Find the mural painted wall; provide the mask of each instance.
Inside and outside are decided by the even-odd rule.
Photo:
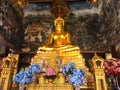
[[[5,55],[6,51],[6,47],[2,44],[0,42],[0,57],[6,56]]]
[[[21,43],[23,39],[23,31],[24,33],[23,28],[23,16],[19,12],[23,13],[22,9],[18,7],[16,7],[16,9],[13,7],[11,2],[6,0],[2,0],[2,1],[0,0],[0,34],[4,39],[12,44],[17,48],[15,49],[19,49],[21,47]]]
[[[6,47],[2,44],[0,42],[0,72],[1,74],[2,66],[2,60],[5,55],[6,51]]]
[[[101,27],[100,25],[101,29],[100,30],[102,34],[102,37],[100,37],[101,42],[103,45],[103,47],[108,47],[108,48],[116,43],[120,37],[120,24],[119,11],[120,7],[119,9],[120,5],[119,0],[109,0],[108,2],[104,2],[100,13],[100,19]]]

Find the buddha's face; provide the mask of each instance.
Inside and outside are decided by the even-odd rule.
[[[64,26],[64,19],[63,19],[60,17],[58,17],[55,21],[55,23],[54,21],[55,26],[61,25]]]
[[[61,18],[59,17],[55,20],[55,24],[56,32],[58,32],[58,33],[62,31],[63,29],[64,24],[64,20]]]
[[[61,32],[63,30],[63,26],[56,26],[56,32]]]

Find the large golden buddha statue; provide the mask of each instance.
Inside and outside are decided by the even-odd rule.
[[[85,60],[83,56],[80,52],[79,46],[75,46],[71,44],[71,40],[70,33],[65,31],[64,30],[64,19],[62,17],[66,16],[68,12],[66,12],[67,7],[64,1],[62,0],[55,0],[52,10],[53,11],[52,13],[57,17],[54,22],[55,30],[55,31],[51,33],[49,38],[45,45],[38,48],[37,53],[32,59],[32,64],[36,63],[40,63],[41,66],[43,71],[46,72],[46,70],[52,67],[53,68],[54,68],[58,76],[54,81],[53,83],[57,86],[59,87],[63,87],[60,89],[60,88],[56,90],[73,90],[72,85],[68,86],[66,86],[67,84],[65,81],[65,76],[61,73],[63,66],[64,66],[70,62],[74,62],[76,66],[74,67],[78,68],[82,68],[86,71],[87,75],[91,75],[88,69],[85,65]],[[48,85],[45,83],[47,83],[45,79],[44,81],[44,73],[39,76],[39,83],[45,85],[43,84]],[[60,3],[57,3],[58,2]]]
[[[38,63],[42,64],[42,60],[48,61],[47,62],[47,64],[49,64],[47,67],[51,66],[54,67],[58,66],[56,64],[56,57],[60,57],[62,60],[62,64],[64,65],[70,62],[74,62],[76,63],[76,67],[80,68],[81,67],[87,70],[88,72],[88,68],[86,68],[85,64],[85,60],[80,52],[80,50],[78,46],[75,46],[71,44],[71,40],[70,33],[65,31],[64,30],[64,19],[60,17],[59,17],[55,19],[54,23],[55,27],[55,31],[51,33],[49,39],[45,45],[38,48],[37,53],[34,57],[34,59],[32,63],[36,63],[40,62]]]
[[[60,17],[59,17],[57,18],[56,18],[54,22],[55,28],[55,32],[52,32],[50,35],[48,42],[43,46],[38,48],[37,53],[33,58],[31,63],[33,64],[34,63],[40,63],[40,64],[42,67],[42,71],[46,72],[47,69],[51,67],[55,69],[55,70],[58,74],[58,78],[55,79],[54,83],[57,83],[59,87],[59,84],[67,85],[65,83],[65,78],[61,71],[62,71],[63,66],[64,66],[70,62],[74,62],[76,66],[74,67],[78,68],[82,68],[86,71],[87,75],[90,75],[88,68],[85,65],[85,60],[83,56],[80,52],[80,50],[78,46],[75,46],[71,44],[71,42],[70,33],[64,31],[64,19]],[[44,74],[42,75],[40,75],[39,79],[39,83],[44,83],[42,84],[47,83],[43,79]],[[63,89],[66,90],[71,90],[69,89]],[[63,87],[65,87],[64,85]]]
[[[51,33],[48,43],[47,42],[46,46],[51,47],[53,47],[58,48],[66,45],[70,45],[71,43],[70,38],[70,34],[67,32],[65,32],[63,26],[64,28],[64,20],[60,17],[58,17],[55,21],[54,25],[55,23],[55,29],[56,31],[52,33]]]
[[[55,18],[54,26],[55,24],[55,32],[53,32],[51,33],[48,41],[43,47],[39,47],[39,50],[52,50],[63,51],[67,51],[79,49],[79,47],[73,46],[71,44],[71,40],[70,33],[65,31],[64,30],[64,19],[60,17],[59,16],[56,20]]]
[[[73,90],[72,86],[70,83],[69,86],[65,86],[68,84],[65,82],[65,77],[62,73],[61,71],[62,71],[63,66],[64,66],[70,62],[74,62],[76,66],[74,67],[78,68],[82,68],[86,71],[87,75],[87,76],[91,76],[91,74],[88,69],[85,65],[85,60],[83,56],[80,52],[80,50],[78,46],[75,46],[71,44],[71,40],[70,35],[69,33],[64,31],[64,19],[60,17],[56,18],[54,22],[55,28],[55,32],[52,32],[50,35],[48,42],[43,46],[38,48],[37,53],[33,58],[31,63],[33,64],[36,63],[40,63],[43,72],[46,72],[46,70],[52,67],[53,68],[54,68],[58,76],[54,81],[52,85],[56,85],[58,87],[62,87],[62,89],[59,88],[54,90]],[[41,75],[40,73],[39,79],[39,83],[42,85],[47,85],[47,83],[46,79],[42,78],[44,77],[44,73],[42,73]],[[81,87],[85,88],[87,84],[87,83]],[[47,88],[45,87],[47,86],[43,87],[43,88]],[[42,88],[41,90],[43,90]]]

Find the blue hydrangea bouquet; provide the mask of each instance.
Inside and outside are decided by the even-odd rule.
[[[84,84],[85,83],[85,79],[84,79],[86,75],[85,71],[83,69],[79,68],[75,68],[75,64],[72,62],[68,63],[68,64],[64,66],[62,71],[63,73],[71,84],[75,87],[76,90],[80,90],[80,86]],[[76,87],[77,87],[77,88],[76,89]]]

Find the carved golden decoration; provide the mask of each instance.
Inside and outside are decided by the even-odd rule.
[[[94,75],[95,81],[95,86],[96,90],[107,90],[107,86],[105,78],[104,65],[103,67],[104,59],[100,57],[95,53],[94,57],[92,58],[91,63]]]
[[[66,0],[54,0],[54,1],[51,7],[51,13],[54,14],[55,17],[60,17],[58,16],[63,17],[64,17],[68,15],[69,11],[69,7],[65,1]]]
[[[104,0],[86,0],[87,3],[91,5],[98,4],[102,2]],[[110,0],[106,0],[108,1]]]
[[[53,0],[27,0],[30,2],[53,2]],[[76,1],[74,0],[64,0],[67,1]]]
[[[96,4],[98,1],[99,0],[85,0],[90,4]]]
[[[17,0],[17,4],[21,7],[26,7],[27,3],[28,5],[28,0]]]
[[[111,59],[112,58],[112,54],[110,53],[105,53],[106,60],[107,59]]]
[[[73,90],[73,89],[72,85],[68,84],[31,84],[28,86],[28,90]]]
[[[8,54],[8,56],[4,58],[3,59],[3,68],[1,73],[0,82],[0,86],[1,86],[0,90],[11,90],[12,83],[13,81],[13,77],[16,73],[17,72],[18,60],[19,55],[18,54],[14,54],[10,53],[12,54]]]

